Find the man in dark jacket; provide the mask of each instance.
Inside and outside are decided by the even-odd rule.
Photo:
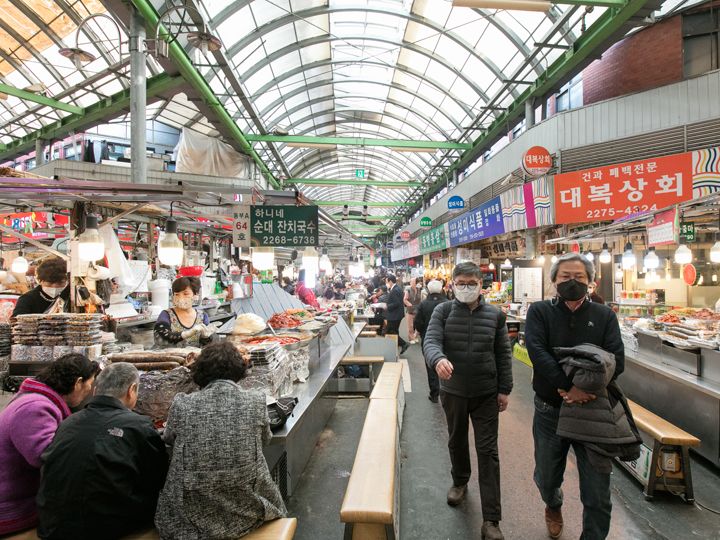
[[[452,506],[459,505],[467,493],[467,484],[471,474],[468,440],[469,418],[473,424],[478,464],[483,517],[481,536],[487,540],[500,540],[504,538],[499,527],[501,516],[500,475],[498,443],[499,412],[506,410],[512,386],[511,351],[505,316],[499,309],[484,303],[481,297],[482,277],[479,267],[473,263],[460,263],[453,269],[455,300],[440,304],[433,312],[423,343],[423,350],[427,365],[436,371],[441,381],[440,398],[447,419],[453,484],[447,495],[447,503]]]
[[[554,300],[533,303],[527,314],[525,333],[528,352],[534,368],[533,385],[535,393],[535,409],[533,427],[535,446],[535,481],[546,505],[545,520],[550,538],[557,538],[562,534],[563,522],[561,510],[563,499],[561,487],[569,449],[572,444],[576,456],[580,481],[580,495],[584,506],[582,540],[601,540],[607,537],[611,517],[610,474],[599,472],[591,465],[586,448],[582,444],[559,437],[557,432],[561,403],[584,405],[597,397],[574,387],[558,362],[554,349],[558,347],[573,347],[583,344],[593,344],[615,355],[615,378],[624,370],[624,348],[617,318],[609,307],[588,300],[588,286],[594,279],[594,265],[581,255],[572,253],[560,257],[551,269],[550,276],[559,294]]]
[[[386,283],[389,293],[385,315],[387,323],[386,330],[386,334],[393,335],[398,335],[398,343],[401,348],[399,353],[402,354],[408,349],[408,343],[399,336],[399,328],[402,320],[405,316],[404,291],[397,283],[397,277],[390,274],[386,278]]]
[[[139,378],[137,370],[132,364],[116,363],[104,369],[98,377],[95,395],[86,408],[68,418],[59,428],[53,441],[43,455],[42,478],[37,500],[39,513],[39,538],[57,540],[86,540],[119,538],[144,528],[152,526],[159,494],[164,484],[168,468],[168,458],[165,445],[148,418],[131,411],[137,401]]]
[[[442,293],[443,287],[442,282],[437,280],[432,280],[427,285],[428,297],[420,303],[416,312],[414,320],[414,327],[424,342],[427,328],[434,310],[439,304],[448,301],[447,297]],[[430,368],[426,363],[426,368],[430,393],[429,392],[429,400],[437,404],[440,387],[438,376],[435,370]]]

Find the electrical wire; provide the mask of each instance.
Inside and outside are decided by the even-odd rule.
[[[679,492],[673,491],[667,483],[666,471],[662,465],[662,456],[659,455],[657,459],[657,467],[661,472],[660,478],[662,479],[665,490],[669,493],[682,499],[684,502],[688,502],[685,495],[685,492]],[[703,509],[717,515],[720,515],[720,511],[707,506],[696,499],[693,500],[693,505],[701,509]],[[659,454],[662,454],[663,449],[669,449],[675,452],[675,447],[671,446],[661,446]],[[651,471],[652,474],[655,471]]]

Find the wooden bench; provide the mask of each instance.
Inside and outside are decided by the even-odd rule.
[[[385,358],[382,356],[371,356],[349,355],[343,358],[340,362],[341,366],[357,365],[367,367],[368,371],[368,381],[369,381],[367,389],[363,386],[362,390],[359,388],[348,388],[347,391],[363,391],[367,390],[368,395],[372,392],[375,382],[374,366],[380,365],[385,362]],[[363,379],[355,379],[358,380],[365,380]]]
[[[378,377],[370,397],[371,400],[378,399],[389,399],[397,401],[398,409],[398,427],[401,432],[402,428],[402,422],[405,405],[405,391],[402,381],[403,365],[399,362],[395,363],[385,363]]]
[[[393,399],[371,399],[356,454],[354,463],[340,512],[341,522],[345,523],[344,540],[394,540],[399,537],[399,431],[397,421],[397,401]]]
[[[638,480],[645,486],[644,494],[647,500],[652,500],[656,490],[665,490],[683,494],[685,502],[694,503],[694,496],[691,473],[691,465],[689,455],[689,448],[699,446],[702,441],[632,401],[627,400],[638,429],[648,440],[650,445],[642,444],[640,458],[632,462],[618,462],[623,466]]]
[[[281,518],[266,523],[242,538],[244,540],[292,540],[294,536],[297,525],[297,518]],[[160,536],[156,529],[152,529],[141,533],[137,533],[129,536],[123,537],[123,540],[159,540]],[[38,540],[39,538],[35,530],[32,530],[12,536],[6,538],[9,540]]]

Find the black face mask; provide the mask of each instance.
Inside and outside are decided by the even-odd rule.
[[[573,279],[557,284],[558,295],[565,301],[576,301],[581,299],[588,294],[588,284],[583,283]]]

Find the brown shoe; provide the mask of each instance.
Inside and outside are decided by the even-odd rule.
[[[563,528],[563,519],[561,509],[561,507],[553,509],[546,506],[545,513],[545,519],[549,537],[553,539],[557,539],[561,536]]]
[[[447,501],[448,505],[452,506],[456,506],[460,504],[464,498],[466,494],[467,490],[467,485],[463,485],[461,486],[454,486],[449,489],[447,496]]]
[[[484,521],[481,530],[481,538],[484,540],[504,540],[504,536],[499,527],[499,523],[492,521]]]

